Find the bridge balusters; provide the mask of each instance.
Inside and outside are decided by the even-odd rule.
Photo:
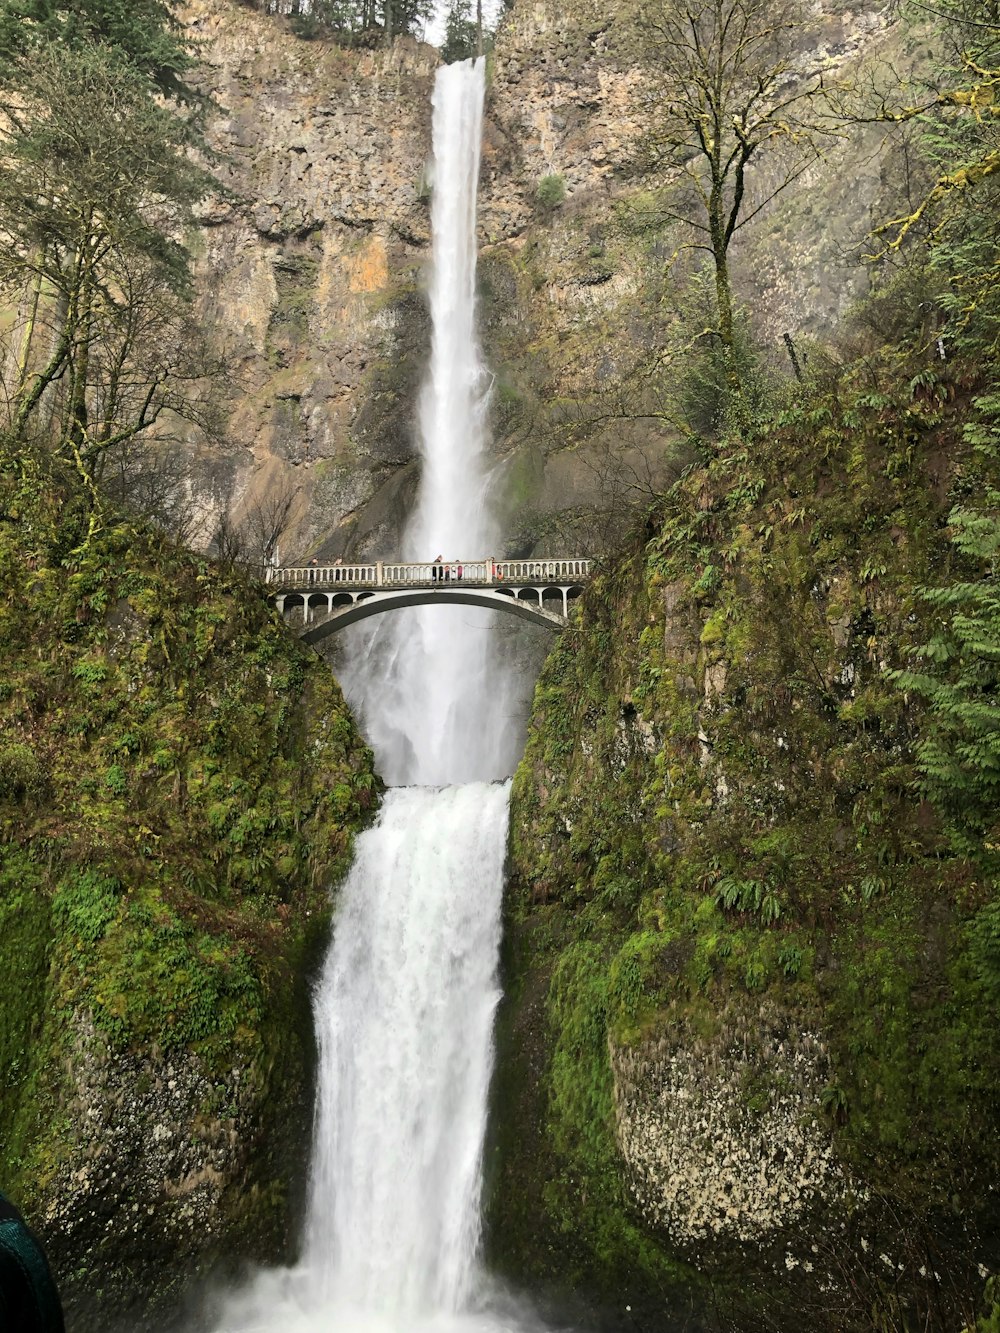
[[[282,598],[296,589],[341,587],[346,584],[350,589],[399,587],[444,582],[444,571],[450,571],[449,582],[457,578],[458,565],[462,566],[462,583],[492,586],[502,586],[519,592],[527,586],[558,583],[568,585],[585,580],[590,574],[592,561],[577,558],[499,561],[491,557],[486,560],[435,562],[377,562],[365,564],[271,568],[266,571],[267,582],[282,588]]]

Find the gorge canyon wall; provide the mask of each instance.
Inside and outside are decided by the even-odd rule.
[[[237,523],[266,524],[276,508],[287,506],[282,558],[392,555],[415,488],[413,403],[426,353],[428,327],[423,285],[428,249],[429,94],[438,52],[405,38],[386,50],[350,51],[297,38],[281,20],[225,0],[192,0],[183,15],[200,42],[218,112],[211,129],[228,195],[206,204],[196,244],[200,309],[228,362],[224,446],[192,445],[191,493],[203,507],[202,536],[208,538],[226,510]],[[614,24],[588,2],[563,8],[542,1],[515,6],[502,23],[491,65],[480,201],[480,304],[487,359],[494,373],[492,424],[512,556],[572,545],[591,553],[609,544],[626,516],[672,475],[660,405],[634,386],[677,317],[678,288],[669,259],[677,240],[657,213],[654,191],[663,182],[638,157],[644,129],[639,75],[615,49]],[[755,310],[755,330],[786,371],[781,337],[826,329],[857,293],[857,278],[846,279],[886,166],[878,152],[847,174],[836,144],[796,191],[751,229],[736,255],[736,285]],[[809,66],[834,71],[893,38],[881,6],[858,4],[819,12]]]

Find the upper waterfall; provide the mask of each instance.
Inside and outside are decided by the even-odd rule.
[[[447,66],[438,73],[433,100],[432,228],[433,258],[429,295],[432,330],[431,362],[421,395],[418,419],[423,466],[417,506],[405,539],[405,556],[415,559],[443,554],[446,559],[492,550],[498,534],[487,505],[485,394],[487,378],[476,327],[475,296],[477,258],[476,211],[484,94],[484,60]]]
[[[485,61],[481,59],[445,66],[438,72],[433,100],[432,247],[429,300],[433,331],[430,364],[420,400],[417,425],[422,468],[416,507],[402,541],[408,559],[458,561],[484,554],[499,554],[500,534],[492,507],[487,412],[490,377],[484,363],[476,328],[476,207],[485,84]],[[488,780],[509,775],[515,763],[518,732],[510,720],[513,682],[490,648],[496,613],[474,608],[430,607],[396,613],[378,631],[356,629],[343,680],[349,698],[361,713],[384,775],[390,783],[436,784]],[[377,680],[377,695],[369,694],[373,680]]]

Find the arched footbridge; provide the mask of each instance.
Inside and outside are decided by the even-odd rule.
[[[501,562],[492,558],[467,561],[309,565],[301,567],[275,567],[266,571],[277,610],[298,630],[305,641],[314,644],[350,624],[390,610],[439,603],[481,606],[510,613],[557,631],[568,622],[569,604],[582,593],[593,562],[578,558],[548,558]]]

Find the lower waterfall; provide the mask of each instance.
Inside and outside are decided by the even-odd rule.
[[[219,1333],[332,1333],[333,1329],[377,1333],[510,1327],[507,1317],[487,1311],[477,1260],[480,1226],[481,1156],[492,1062],[492,1024],[499,995],[497,971],[509,784],[476,783],[443,789],[399,788],[387,793],[378,824],[358,838],[355,862],[339,897],[335,935],[314,1000],[320,1054],[318,1107],[304,1256],[298,1267],[264,1275],[227,1302]]]
[[[492,1023],[499,994],[496,976],[507,813],[507,785],[473,784],[441,791],[405,787],[389,792],[379,826],[363,838],[346,888],[316,1007],[321,1056],[320,1092],[306,1259],[325,1297],[392,1314],[460,1310],[468,1301],[479,1236],[480,1164],[492,1060]]]

